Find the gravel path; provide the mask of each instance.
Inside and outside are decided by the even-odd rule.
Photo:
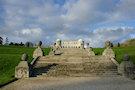
[[[112,77],[114,78],[110,77],[107,78],[103,77],[105,78],[97,77],[76,77],[72,78],[74,77],[64,78],[39,78],[35,77],[37,78],[24,79],[18,80],[0,89],[3,90],[135,90],[135,80],[130,80],[125,78],[119,77]]]

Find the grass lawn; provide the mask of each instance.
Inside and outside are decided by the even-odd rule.
[[[115,58],[119,64],[120,63],[121,63],[123,55],[128,54],[130,57],[130,61],[134,63],[135,65],[135,47],[133,46],[129,46],[131,47],[114,47],[112,48],[116,55],[116,58]],[[105,48],[94,48],[93,51],[94,51],[96,55],[102,55],[103,52]]]
[[[28,47],[14,46],[1,46],[0,44],[0,86],[2,86],[2,85],[14,80],[15,80],[14,73],[15,69],[15,65],[16,67],[21,59],[22,54],[26,53],[27,55],[28,53],[29,57],[28,61],[31,62],[33,60],[32,55],[33,55],[33,51],[36,49],[32,47]],[[48,54],[50,50],[50,48],[42,48],[45,53],[45,55],[49,55]]]
[[[14,73],[15,69],[15,65],[16,67],[21,59],[22,54],[26,53],[27,55],[28,53],[29,57],[28,61],[30,62],[34,59],[32,57],[33,51],[36,49],[32,47],[28,47],[14,46],[1,46],[0,44],[0,86],[1,86],[11,81],[15,80]],[[134,64],[135,62],[135,47],[116,47],[112,48],[114,51],[116,55],[116,60],[120,63],[122,61],[122,57],[124,54],[128,54],[130,57],[130,62],[131,60]],[[93,48],[93,52],[94,51],[96,55],[102,55],[103,52],[105,48]],[[50,48],[42,48],[45,53],[45,55],[48,55],[50,50]]]

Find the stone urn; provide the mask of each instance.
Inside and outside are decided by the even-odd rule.
[[[110,47],[110,41],[106,41],[105,43],[106,47]]]
[[[42,49],[41,48],[42,43],[43,42],[39,41],[35,44],[37,44],[37,47],[33,53],[33,58],[39,57],[40,56],[44,56],[45,55]]]
[[[131,56],[128,56],[127,54],[123,56],[123,60],[119,66],[118,69],[118,73],[125,77],[131,78],[135,78],[135,65],[131,62],[129,61],[130,57]]]
[[[15,77],[18,78],[27,78],[31,76],[32,72],[32,68],[31,64],[27,61],[28,59],[28,55],[27,54],[23,54],[21,58],[23,60],[19,62],[18,66],[15,67]]]
[[[39,41],[35,44],[39,47],[41,47],[42,43],[43,42]]]
[[[28,59],[28,55],[27,54],[23,54],[21,58],[23,62],[24,61],[27,61]]]
[[[89,43],[87,43],[87,48],[89,45]]]
[[[113,50],[110,48],[109,49],[110,45],[110,41],[106,41],[105,44],[107,48],[104,50],[103,55],[104,56],[111,58],[115,58],[115,54]]]

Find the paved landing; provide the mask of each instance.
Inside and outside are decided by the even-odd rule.
[[[97,77],[76,77],[72,78],[74,77],[62,78],[36,78],[38,77],[34,78],[18,80],[0,89],[5,90],[135,90],[135,80],[130,80],[125,78],[119,77],[112,78],[112,77],[105,78]]]

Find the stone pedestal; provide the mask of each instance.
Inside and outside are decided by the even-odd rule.
[[[18,78],[27,78],[31,76],[32,72],[32,68],[31,64],[27,61],[28,57],[28,55],[27,54],[23,54],[21,58],[23,61],[19,61],[21,62],[18,64],[19,65],[15,67],[15,77]]]
[[[37,43],[38,48],[36,49],[35,50],[33,54],[33,58],[35,58],[39,56],[44,56],[44,53],[42,49],[41,48],[42,43],[43,42],[39,41]]]
[[[128,55],[124,55],[123,57],[123,61],[121,63],[118,68],[118,73],[122,75],[124,77],[131,78],[135,78],[135,65],[131,62],[129,60],[129,56]]]
[[[88,56],[95,56],[95,53],[93,52],[91,47],[89,47],[89,43],[87,43],[87,46],[85,50],[88,52]]]
[[[52,48],[49,54],[50,56],[54,56],[55,54],[55,52]]]
[[[33,54],[33,58],[40,56],[44,56],[44,54],[43,50],[39,47],[36,49],[35,50]]]
[[[93,48],[88,47],[87,46],[85,50],[88,52],[93,50],[91,49]]]
[[[95,53],[92,51],[88,51],[88,56],[95,56]]]
[[[113,50],[110,48],[108,47],[104,50],[103,55],[104,56],[112,58],[115,58],[115,54]]]
[[[105,44],[107,48],[104,50],[103,55],[104,56],[112,58],[115,58],[115,54],[113,50],[110,48],[110,43],[111,45],[110,41],[106,41]]]
[[[21,61],[18,65],[17,67],[16,65],[15,72],[15,77],[18,78],[27,78],[31,76],[31,66],[29,62],[27,61]]]
[[[50,51],[49,56],[54,56],[55,55],[54,51]]]
[[[92,48],[88,47],[86,49],[87,53],[88,51],[88,56],[95,56],[95,54],[92,50]]]

